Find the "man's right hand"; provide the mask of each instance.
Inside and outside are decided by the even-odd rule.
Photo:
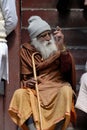
[[[24,88],[28,88],[35,89],[36,80],[33,78],[30,79],[25,81],[23,81],[22,87]]]

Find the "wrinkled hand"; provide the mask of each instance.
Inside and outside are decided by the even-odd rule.
[[[26,87],[33,88],[35,88],[36,80],[33,78],[29,79],[26,83]]]
[[[54,39],[55,37],[56,44],[59,50],[62,50],[64,46],[64,36],[60,27],[59,26],[56,31],[54,31],[53,35],[54,33]]]

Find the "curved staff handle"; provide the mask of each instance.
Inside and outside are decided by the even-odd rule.
[[[32,58],[33,70],[34,77],[36,81],[35,88],[37,93],[38,105],[39,113],[40,123],[40,127],[41,129],[39,130],[43,130],[42,127],[42,120],[41,116],[42,118],[41,112],[40,101],[39,92],[38,88],[37,81],[36,69],[35,65],[34,56],[39,52],[34,53],[32,54]]]

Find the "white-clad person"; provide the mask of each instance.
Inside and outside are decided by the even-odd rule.
[[[18,19],[16,9],[16,1],[14,0],[0,0],[0,85],[3,79],[4,80],[5,80],[9,82],[9,72],[7,71],[9,71],[8,67],[9,69],[8,64],[8,45],[7,45],[8,43],[6,39],[9,34],[14,30],[17,24]]]
[[[80,89],[78,95],[78,96],[75,107],[76,107],[77,117],[77,124],[76,122],[77,126],[76,127],[80,130],[87,130],[87,63],[86,61],[85,70],[86,72],[83,74],[82,75],[80,81]]]

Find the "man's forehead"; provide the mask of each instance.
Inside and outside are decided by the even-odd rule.
[[[49,30],[47,30],[43,32],[39,35],[44,34],[52,31]]]

